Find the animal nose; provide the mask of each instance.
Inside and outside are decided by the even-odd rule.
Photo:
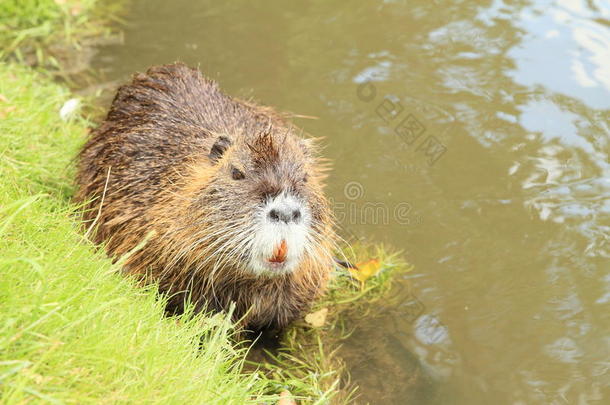
[[[268,216],[271,222],[283,222],[287,224],[292,223],[298,223],[300,220],[302,215],[300,209],[287,209],[273,208],[268,212]]]

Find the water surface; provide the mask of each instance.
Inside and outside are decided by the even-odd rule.
[[[281,109],[319,118],[297,120],[306,131],[326,138],[325,155],[335,161],[329,187],[345,235],[385,242],[403,250],[415,269],[409,276],[413,295],[362,329],[344,345],[347,360],[364,400],[372,403],[465,404],[610,404],[610,145],[610,3],[603,0],[543,1],[470,1],[248,2],[134,0],[128,15],[123,44],[101,47],[94,63],[106,83],[118,83],[151,65],[179,60],[201,68],[231,94],[254,98]],[[427,381],[423,386],[410,383],[416,373]],[[413,311],[414,296],[422,311]]]

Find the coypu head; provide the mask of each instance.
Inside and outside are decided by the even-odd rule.
[[[217,135],[208,157],[213,165],[208,167],[207,179],[194,208],[200,207],[205,210],[206,236],[214,235],[217,240],[204,242],[210,247],[205,256],[216,258],[215,268],[230,266],[252,275],[275,276],[289,274],[307,260],[311,263],[327,263],[330,253],[326,251],[328,243],[330,219],[328,204],[321,191],[322,183],[321,165],[315,158],[311,140],[300,138],[293,134],[291,129],[284,128],[280,130],[268,130],[257,135],[234,137],[226,135]]]

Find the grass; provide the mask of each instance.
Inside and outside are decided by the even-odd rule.
[[[82,237],[67,197],[72,190],[70,162],[84,138],[87,122],[79,118],[67,123],[60,120],[58,111],[69,95],[62,87],[43,81],[38,75],[25,69],[3,64],[0,69],[0,253],[0,397],[3,403],[20,403],[32,400],[55,403],[188,403],[229,404],[258,403],[271,400],[263,394],[270,391],[269,382],[258,373],[244,374],[241,370],[244,349],[235,349],[230,340],[231,324],[225,317],[187,314],[178,318],[164,317],[163,304],[152,288],[140,288],[131,280],[118,273],[118,269]]]
[[[0,60],[17,62],[23,64],[57,70],[63,67],[68,59],[73,58],[82,51],[85,43],[108,36],[111,32],[107,23],[112,20],[116,20],[122,5],[123,1],[115,0],[100,2],[96,0],[1,0],[0,8]]]

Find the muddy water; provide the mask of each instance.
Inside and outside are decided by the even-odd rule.
[[[245,0],[236,2],[135,0],[128,14],[124,43],[101,48],[94,63],[106,83],[125,80],[131,73],[149,66],[179,60],[195,65],[220,82],[227,91],[317,119],[299,119],[297,123],[313,134],[326,137],[326,155],[335,162],[329,191],[346,235],[383,241],[404,250],[406,258],[415,265],[410,296],[345,344],[354,379],[361,385],[362,397],[372,403],[489,404],[610,404],[610,161],[610,3],[604,0],[542,1],[456,1],[265,2],[264,7]],[[412,389],[414,372],[422,375],[427,384]]]

